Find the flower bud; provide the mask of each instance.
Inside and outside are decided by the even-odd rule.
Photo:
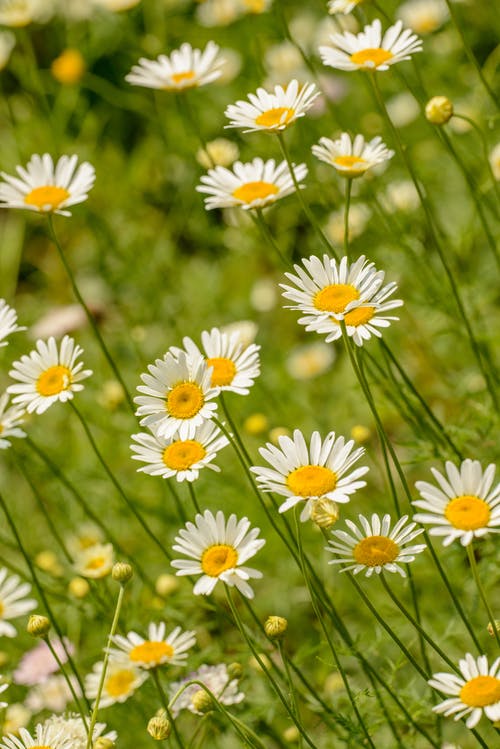
[[[191,699],[191,703],[196,712],[204,714],[214,710],[214,704],[212,696],[202,689],[198,689],[193,695]]]
[[[168,719],[165,711],[160,711],[159,714],[150,719],[147,726],[147,730],[153,739],[160,741],[168,738],[171,732],[171,724]]]
[[[68,583],[68,590],[71,595],[77,598],[84,598],[88,594],[90,590],[90,586],[88,582],[83,578],[79,577],[75,577]]]
[[[264,625],[265,632],[268,637],[273,640],[281,639],[284,635],[288,627],[288,623],[286,619],[281,617],[272,615],[268,617]]]
[[[425,110],[425,115],[428,121],[436,125],[444,125],[450,120],[453,115],[453,104],[446,96],[435,96],[430,99],[426,105]]]
[[[124,586],[133,576],[133,569],[131,565],[127,563],[123,562],[118,562],[113,565],[112,570],[112,578],[119,583]]]
[[[51,623],[47,617],[42,615],[30,615],[27,627],[27,632],[31,635],[35,637],[45,637],[48,633],[51,627]]]
[[[227,673],[230,680],[236,679],[237,680],[241,679],[243,672],[243,668],[241,664],[235,662],[227,665]]]
[[[339,517],[339,509],[337,504],[332,500],[325,497],[313,501],[311,512],[311,519],[320,529],[328,529],[336,523]]]

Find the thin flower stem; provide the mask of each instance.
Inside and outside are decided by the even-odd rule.
[[[173,700],[169,705],[169,702],[160,680],[159,671],[158,667],[150,669],[163,707],[171,724],[176,741],[180,749],[185,749],[184,743],[179,732],[172,714],[170,704],[173,704]]]
[[[301,719],[296,692],[291,672],[288,658],[285,652],[282,640],[278,640],[278,647],[285,671],[289,692],[289,699],[297,719],[299,722]],[[298,741],[299,749],[303,749],[303,743],[302,736],[299,734]]]
[[[170,561],[171,557],[161,542],[156,536],[125,492],[109,467],[97,445],[89,428],[86,421],[73,401],[69,399],[68,403],[77,417],[85,433],[93,451],[108,477],[122,499],[133,514],[145,532],[149,537],[162,552],[165,557]]]
[[[293,264],[286,258],[277,244],[268,226],[263,217],[262,209],[255,209],[255,213],[252,209],[248,212],[251,218],[259,229],[267,242],[269,243],[276,253],[282,263],[287,267]]]
[[[250,467],[253,465],[252,459],[241,437],[234,421],[232,418],[229,410],[226,403],[224,394],[225,393],[221,392],[219,397],[221,405],[228,423],[237,442],[242,454]]]
[[[338,262],[338,257],[331,243],[322,230],[317,220],[305,201],[299,184],[295,174],[295,170],[282,132],[278,130],[277,135],[278,140],[282,154],[288,166],[299,202],[308,220],[330,256],[331,254]]]
[[[131,411],[135,416],[135,407],[131,396],[119,370],[105,343],[95,319],[85,302],[76,283],[73,273],[69,265],[61,245],[55,232],[52,215],[48,214],[48,223],[50,236],[57,250],[67,275],[76,298],[83,309],[100,348],[122,388]]]
[[[454,112],[452,117],[463,120],[472,126],[477,133],[480,139],[487,168],[492,181],[493,188],[496,195],[497,200],[500,201],[500,187],[493,171],[489,157],[489,149],[487,140],[484,132],[480,125],[471,118],[462,114]]]
[[[191,481],[187,481],[189,493],[194,507],[196,512],[200,514],[201,514],[201,510],[198,502],[196,496],[193,485]]]
[[[349,215],[351,198],[352,190],[352,178],[347,178],[345,181],[345,195],[344,218],[344,252],[350,262],[351,259],[350,254],[349,229]]]
[[[190,124],[190,126],[199,142],[202,151],[206,157],[211,169],[216,166],[207,148],[206,142],[201,133],[197,119],[194,115],[189,100],[189,94],[182,91],[176,94],[176,98],[180,114],[183,121],[187,120]]]
[[[88,732],[86,749],[91,749],[94,730],[97,720],[98,711],[106,676],[110,656],[109,649],[111,646],[113,637],[116,633],[122,606],[125,588],[125,584],[120,584],[120,589],[118,595],[113,618],[107,641],[107,647],[105,650],[101,674],[98,686]]]
[[[46,644],[59,667],[59,669],[70,691],[83,723],[85,731],[88,735],[89,729],[85,712],[81,705],[79,697],[69,676],[66,671],[64,665],[59,657],[48,636],[44,636],[42,639]]]
[[[256,649],[251,639],[247,634],[244,626],[231,595],[229,587],[224,583],[228,603],[232,613],[236,626],[245,640],[257,662],[271,684],[283,706],[307,744],[313,749],[317,749],[315,744],[311,740],[300,723],[297,719],[291,706],[289,705],[278,684]]]
[[[474,553],[473,542],[467,545],[467,553],[472,573],[481,599],[492,627],[497,645],[500,649],[500,634],[495,624],[495,618],[482,584],[480,578],[478,569]]]

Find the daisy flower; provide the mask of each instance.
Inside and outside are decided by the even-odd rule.
[[[149,88],[176,91],[203,86],[215,80],[220,77],[224,60],[218,57],[219,47],[213,41],[209,41],[204,50],[194,49],[187,43],[182,44],[180,48],[171,52],[170,56],[161,55],[154,61],[142,57],[125,78],[130,84]]]
[[[352,141],[349,134],[344,132],[334,141],[325,137],[321,138],[318,145],[313,145],[311,150],[318,159],[332,166],[343,176],[351,179],[362,176],[365,172],[375,166],[391,159],[395,152],[388,149],[382,141],[381,137],[377,136],[367,143],[361,134],[357,134]]]
[[[191,439],[193,430],[215,415],[217,404],[209,402],[219,394],[219,389],[211,386],[211,371],[202,357],[193,359],[180,349],[176,357],[169,351],[163,360],[157,359],[154,364],[148,367],[149,373],[140,375],[144,385],[137,388],[143,395],[134,399],[139,406],[136,414],[143,417],[140,424],[153,430],[158,437],[168,438],[177,432],[180,439],[184,440]]]
[[[260,372],[259,351],[261,345],[251,344],[244,347],[237,332],[231,334],[225,333],[215,327],[210,331],[202,331],[201,336],[203,351],[188,337],[183,338],[183,344],[189,357],[193,358],[204,357],[208,368],[212,367],[211,380],[211,386],[216,387],[223,391],[235,392],[241,395],[248,395],[249,389],[254,383],[255,378],[259,376]]]
[[[172,566],[178,570],[177,575],[203,575],[195,584],[193,591],[195,595],[207,595],[211,593],[219,579],[230,587],[235,586],[246,598],[254,598],[254,593],[247,581],[252,578],[262,578],[262,573],[254,569],[242,565],[255,554],[265,544],[265,540],[257,538],[260,532],[259,528],[250,529],[250,521],[245,517],[240,520],[232,513],[227,520],[221,510],[215,516],[207,509],[203,515],[197,514],[194,523],[188,522],[175,539],[173,550],[190,558],[172,561]]]
[[[330,561],[329,564],[348,564],[340,572],[352,570],[355,575],[364,570],[366,576],[370,577],[374,572],[378,574],[384,571],[391,572],[397,572],[403,577],[407,576],[400,564],[412,562],[417,554],[421,553],[426,548],[426,544],[418,544],[402,548],[423,532],[423,529],[415,529],[417,524],[412,522],[406,525],[408,519],[406,515],[398,520],[391,531],[391,519],[388,513],[381,518],[376,514],[371,515],[371,522],[364,516],[359,514],[360,530],[355,523],[349,520],[345,521],[352,533],[339,530],[331,531],[335,539],[329,541],[326,550],[340,557]]]
[[[169,685],[169,693],[171,700],[183,686],[189,682],[195,680],[204,684],[217,699],[222,704],[227,706],[240,703],[246,696],[238,690],[238,680],[230,678],[225,664],[218,664],[214,666],[202,664],[196,671],[192,672],[182,679]],[[195,714],[201,714],[195,708],[192,702],[192,698],[200,689],[199,684],[192,684],[184,689],[172,706],[172,713],[175,718],[181,710],[186,709]]]
[[[58,730],[55,726],[45,724],[37,724],[33,736],[25,727],[20,727],[16,735],[10,734],[3,736],[0,745],[0,749],[39,749],[42,747],[48,749],[74,749],[70,739],[62,730]]]
[[[126,637],[119,635],[113,636],[112,641],[118,647],[108,649],[112,660],[119,658],[121,663],[126,653],[128,663],[138,668],[149,669],[164,665],[185,665],[187,658],[187,651],[194,646],[196,640],[194,631],[182,631],[180,627],[176,627],[166,638],[166,626],[163,621],[158,624],[150,623],[148,630],[148,639],[144,638],[135,632],[129,632]]]
[[[397,13],[405,25],[409,26],[418,34],[429,34],[435,31],[445,23],[448,18],[449,14],[446,4],[443,0],[409,0],[398,8]]]
[[[14,394],[13,403],[23,404],[29,413],[33,412],[40,414],[44,412],[54,403],[58,401],[65,402],[73,398],[73,393],[83,390],[83,385],[79,382],[92,374],[92,370],[82,370],[83,362],[76,363],[77,359],[84,350],[69,336],[64,336],[58,349],[55,339],[51,336],[46,343],[40,339],[36,343],[36,349],[28,355],[23,355],[20,360],[13,363],[13,368],[8,375],[21,383],[10,385],[7,389],[7,393]]]
[[[493,487],[496,469],[493,463],[483,470],[478,460],[465,459],[458,469],[450,460],[445,463],[446,477],[434,468],[430,468],[439,486],[422,481],[416,482],[416,487],[423,499],[413,501],[413,505],[425,511],[415,514],[414,519],[419,523],[432,525],[429,534],[444,537],[443,545],[447,546],[459,538],[463,547],[471,543],[473,539],[483,537],[491,532],[496,533],[500,532],[500,483]]]
[[[67,713],[63,716],[57,715],[53,715],[42,723],[43,728],[51,731],[60,735],[69,740],[71,749],[86,749],[90,718],[86,718],[87,727],[83,724],[82,716],[76,713]],[[94,727],[92,734],[92,743],[96,742],[99,737],[115,742],[117,737],[116,731],[111,731],[104,733],[107,724],[97,722]]]
[[[117,657],[109,660],[104,681],[101,697],[99,703],[100,707],[107,707],[117,703],[123,703],[138,689],[147,678],[148,674],[131,663],[129,659],[125,656],[121,658]],[[103,662],[94,664],[92,673],[85,676],[85,694],[90,699],[95,699],[99,691],[99,687],[102,674]]]
[[[301,86],[295,78],[285,87],[276,84],[273,94],[260,87],[255,94],[248,94],[248,101],[240,100],[226,108],[225,115],[230,121],[226,128],[236,127],[245,128],[244,132],[250,132],[264,130],[270,132],[283,130],[290,125],[297,119],[304,116],[320,94],[314,83]]]
[[[17,438],[24,438],[27,434],[18,426],[24,421],[25,409],[21,406],[11,406],[7,408],[9,397],[8,393],[5,393],[0,396],[0,449],[7,449],[11,444],[8,438],[14,437]]]
[[[31,585],[27,583],[21,583],[19,576],[15,575],[8,576],[8,572],[6,568],[0,568],[0,636],[15,637],[17,632],[14,626],[10,624],[7,620],[23,616],[37,606],[36,600],[25,597],[31,592]]]
[[[328,5],[328,12],[333,15],[338,13],[347,14],[351,13],[353,9],[363,2],[363,0],[329,0]]]
[[[69,211],[63,210],[86,200],[95,180],[95,170],[91,164],[84,162],[76,169],[78,160],[76,155],[69,156],[65,155],[61,157],[55,165],[51,156],[47,153],[42,156],[34,154],[25,169],[20,166],[15,167],[19,176],[12,176],[0,171],[4,182],[0,183],[0,207],[23,209],[44,213],[55,213],[66,216],[71,215]]]
[[[4,339],[12,333],[26,330],[26,327],[21,327],[17,325],[17,312],[6,303],[4,299],[0,299],[0,347],[8,345]]]
[[[466,726],[471,729],[477,725],[483,713],[493,722],[500,721],[500,658],[496,659],[489,668],[487,656],[483,655],[475,658],[467,652],[464,659],[459,660],[459,667],[463,678],[455,674],[441,673],[434,674],[428,682],[430,686],[439,691],[451,696],[443,702],[433,707],[433,711],[447,716],[454,715],[454,721],[459,720],[467,715]]]
[[[273,158],[265,162],[259,156],[251,162],[245,164],[239,161],[233,164],[232,170],[219,166],[209,170],[207,175],[201,177],[202,185],[195,187],[198,192],[206,193],[210,196],[204,200],[206,210],[239,206],[245,210],[263,208],[288,195],[295,191],[293,179],[286,161],[282,161],[278,166]],[[295,178],[298,183],[307,176],[307,168],[305,164],[293,165]]]
[[[170,438],[164,438],[146,433],[140,433],[132,435],[132,439],[137,443],[130,446],[134,454],[131,458],[148,464],[138,469],[139,472],[144,472],[150,475],[165,478],[175,477],[178,482],[187,481],[191,482],[198,479],[200,470],[207,468],[219,472],[220,468],[212,463],[220,450],[229,444],[228,440],[214,423],[207,421],[195,429],[190,439],[180,439],[178,434],[174,433]]]
[[[344,476],[364,453],[364,448],[353,449],[355,440],[346,441],[343,436],[336,437],[335,432],[330,432],[323,441],[318,431],[313,432],[308,446],[302,432],[296,428],[293,434],[293,438],[283,435],[279,437],[278,447],[270,443],[259,449],[261,455],[272,467],[252,466],[251,471],[256,474],[259,487],[266,492],[274,492],[287,498],[278,511],[284,512],[301,502],[305,502],[300,518],[303,522],[309,519],[314,500],[320,498],[327,498],[337,503],[347,503],[356,490],[365,486],[366,482],[358,479],[369,471],[367,466],[360,467]]]
[[[110,574],[114,563],[114,550],[112,544],[102,544],[98,543],[91,546],[80,551],[75,555],[74,562],[74,567],[77,573],[84,577],[94,579],[100,579]]]
[[[422,50],[422,41],[409,29],[403,29],[403,21],[398,21],[383,34],[380,20],[376,19],[361,32],[355,35],[350,32],[336,33],[329,35],[333,46],[320,46],[319,51],[324,64],[334,68],[349,71],[357,70],[384,71],[391,65],[411,58],[411,54]]]

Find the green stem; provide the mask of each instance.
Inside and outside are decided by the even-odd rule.
[[[293,264],[286,258],[277,244],[268,226],[263,217],[262,209],[256,209],[248,212],[251,218],[259,229],[267,242],[269,243],[276,253],[282,263],[287,267]]]
[[[89,730],[87,722],[87,717],[84,710],[81,705],[80,700],[76,692],[72,682],[67,673],[63,663],[59,657],[48,636],[44,636],[43,640],[46,644],[59,667],[59,669],[70,691],[83,723],[85,732],[87,735]]]
[[[344,218],[344,252],[350,262],[349,239],[349,214],[351,198],[352,188],[352,178],[347,178],[345,186],[345,195]]]
[[[192,502],[196,512],[200,514],[201,514],[201,510],[198,502],[196,496],[192,482],[188,481],[187,484],[188,484],[188,488]]]
[[[161,683],[157,667],[150,670],[151,671],[162,705],[165,710],[172,727],[176,741],[180,749],[185,749],[184,744],[177,727],[170,708],[169,702]]]
[[[101,334],[95,319],[85,302],[80,292],[71,269],[68,263],[64,252],[55,232],[52,215],[48,214],[48,223],[50,236],[57,250],[67,275],[76,298],[83,309],[97,341],[102,351],[112,370],[114,375],[122,387],[131,412],[135,415],[135,406],[126,385],[116,364],[107,347]]]
[[[296,693],[291,672],[288,658],[285,652],[282,640],[278,640],[278,647],[285,670],[289,691],[289,699],[297,719],[299,721],[301,720]],[[303,742],[302,737],[300,734],[298,740],[299,749],[303,749]]]
[[[481,599],[492,627],[497,645],[500,649],[500,634],[495,624],[495,620],[493,612],[490,606],[480,579],[479,573],[474,553],[473,543],[472,542],[467,545],[467,553],[472,573]]]
[[[453,113],[453,117],[464,121],[471,125],[479,136],[483,150],[483,154],[489,174],[491,178],[494,191],[499,202],[500,200],[500,187],[496,178],[495,177],[491,164],[489,156],[489,146],[485,135],[481,127],[471,118],[465,115],[457,113]]]

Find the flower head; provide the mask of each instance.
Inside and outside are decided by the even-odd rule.
[[[166,478],[175,477],[178,482],[187,481],[194,481],[199,477],[199,473],[204,467],[216,471],[220,471],[219,467],[212,463],[220,450],[229,444],[228,440],[213,422],[209,421],[194,429],[193,433],[189,439],[181,439],[179,434],[175,433],[168,438],[160,437],[146,433],[133,434],[132,438],[137,444],[130,445],[134,454],[132,458],[147,464],[137,470],[155,476]]]
[[[371,522],[364,516],[359,514],[360,529],[351,520],[345,520],[352,533],[339,530],[335,530],[331,532],[334,539],[329,541],[326,550],[340,557],[330,561],[329,564],[348,564],[341,571],[352,570],[355,575],[364,570],[366,576],[370,577],[374,572],[379,574],[383,571],[392,572],[397,572],[404,577],[406,574],[400,565],[414,560],[416,555],[422,552],[426,548],[426,544],[418,544],[406,547],[406,545],[422,533],[423,529],[416,529],[416,523],[407,524],[408,516],[402,516],[390,531],[391,519],[388,513],[381,518],[376,514],[371,515]]]
[[[114,561],[114,550],[112,544],[102,544],[98,543],[81,550],[75,555],[74,564],[75,571],[83,577],[94,579],[100,579],[109,575],[112,569]]]
[[[448,9],[444,0],[409,0],[398,7],[397,14],[405,25],[410,27],[418,34],[424,35],[432,33],[442,26],[448,18]]]
[[[415,484],[422,498],[413,502],[416,507],[425,511],[415,514],[414,519],[418,522],[431,525],[430,534],[445,537],[442,545],[447,546],[459,538],[463,547],[471,543],[473,539],[483,537],[491,532],[500,533],[500,483],[493,487],[496,469],[493,463],[483,470],[478,460],[465,459],[458,469],[450,460],[445,463],[446,476],[433,468],[431,470],[440,487],[421,481]]]
[[[211,386],[211,372],[202,356],[192,359],[184,351],[178,350],[176,357],[169,351],[163,360],[157,359],[154,364],[148,367],[149,373],[140,375],[144,385],[137,387],[138,391],[145,394],[134,398],[139,407],[136,414],[143,417],[139,423],[153,430],[158,437],[168,438],[177,432],[182,440],[191,439],[194,430],[206,420],[213,418],[218,404],[209,402],[219,394],[219,389]]]
[[[36,725],[33,735],[26,729],[22,727],[18,730],[17,735],[11,734],[3,737],[0,745],[0,749],[39,749],[42,747],[45,749],[74,749],[69,737],[62,731],[53,726],[45,723]]]
[[[180,627],[176,627],[166,638],[166,626],[163,621],[158,624],[150,623],[148,631],[148,639],[144,638],[135,632],[129,632],[126,637],[117,634],[111,639],[116,647],[109,650],[111,660],[121,659],[122,664],[125,653],[129,664],[138,668],[149,669],[164,665],[184,665],[187,659],[187,651],[196,643],[195,631],[182,631]]]
[[[304,116],[320,94],[316,89],[315,84],[307,84],[301,87],[295,78],[286,87],[275,85],[274,93],[271,93],[260,87],[255,94],[248,94],[248,101],[239,100],[234,104],[228,106],[224,113],[231,123],[225,127],[233,127],[246,128],[245,132],[261,131],[274,132],[283,130],[293,123],[297,119]]]
[[[23,423],[25,415],[25,409],[21,406],[16,405],[8,407],[9,397],[8,393],[5,393],[0,396],[0,449],[6,449],[11,446],[8,438],[22,438],[26,437],[26,433],[18,426]]]
[[[203,515],[197,514],[194,523],[188,522],[175,539],[173,550],[186,556],[190,559],[174,560],[171,565],[178,570],[177,575],[203,575],[195,584],[193,591],[195,595],[209,595],[219,580],[230,586],[235,586],[246,597],[253,598],[254,593],[247,581],[252,578],[262,578],[262,573],[254,569],[244,566],[245,562],[256,554],[265,543],[265,539],[258,539],[260,528],[250,529],[250,521],[245,517],[239,521],[233,513],[227,520],[221,510],[215,516],[207,509]]]
[[[79,382],[92,374],[92,370],[82,370],[83,362],[76,363],[77,359],[84,350],[68,336],[64,336],[60,344],[59,350],[54,338],[50,337],[47,342],[40,340],[36,341],[36,349],[28,355],[23,355],[20,360],[13,363],[13,368],[8,375],[21,383],[10,385],[7,389],[7,393],[14,394],[13,403],[23,404],[29,413],[33,412],[40,414],[44,412],[54,403],[58,401],[65,402],[73,398],[73,393],[83,390],[83,385]]]
[[[363,0],[329,0],[328,5],[328,12],[331,14],[336,14],[340,13],[345,14],[349,14],[355,7],[363,2]]]
[[[314,500],[320,498],[327,498],[337,503],[347,503],[356,490],[365,486],[367,482],[358,480],[369,470],[365,465],[347,473],[364,453],[364,448],[353,449],[354,440],[346,442],[343,436],[336,437],[335,432],[330,432],[323,441],[318,431],[312,433],[309,446],[300,430],[296,429],[292,438],[284,435],[279,437],[278,447],[270,443],[259,449],[261,455],[272,467],[252,466],[251,471],[257,475],[257,482],[263,491],[274,492],[287,498],[278,511],[284,512],[297,504],[306,502],[301,514],[301,521],[309,519]]]
[[[177,91],[203,86],[219,78],[224,60],[218,57],[220,47],[210,40],[204,50],[194,49],[187,43],[182,44],[180,48],[171,52],[170,56],[161,55],[154,61],[142,57],[125,78],[130,84],[155,89]]]
[[[239,704],[246,696],[238,690],[238,680],[230,677],[226,664],[218,664],[214,666],[203,664],[195,671],[190,673],[180,681],[174,682],[169,686],[169,693],[172,699],[184,684],[194,680],[204,684],[221,704],[228,705]],[[192,701],[193,695],[201,688],[196,684],[192,684],[185,689],[172,705],[172,713],[175,718],[181,710],[186,709],[193,713],[201,714],[196,709]]]
[[[4,339],[12,333],[26,330],[26,327],[17,326],[17,312],[6,303],[4,299],[0,299],[0,347],[8,345]]]
[[[258,157],[249,163],[235,162],[231,170],[219,166],[209,170],[207,175],[201,177],[202,184],[195,189],[199,192],[206,193],[210,196],[204,200],[206,210],[238,206],[245,210],[263,208],[288,195],[295,191],[294,182],[287,163],[283,161],[277,166],[273,158],[265,162]],[[304,163],[293,167],[296,180],[299,182],[307,176],[307,168]]]
[[[95,170],[88,162],[84,162],[77,168],[78,159],[76,155],[69,156],[65,155],[61,157],[55,165],[51,156],[47,153],[42,156],[34,154],[25,169],[20,166],[15,167],[19,176],[14,177],[1,172],[4,182],[0,183],[0,207],[23,209],[44,213],[55,213],[66,216],[71,215],[67,208],[85,201],[95,181]]]
[[[15,637],[17,632],[14,626],[7,621],[24,615],[33,609],[37,606],[37,602],[33,599],[25,598],[31,591],[31,585],[28,583],[21,583],[19,576],[15,575],[8,576],[8,572],[6,568],[0,568],[0,636]]]
[[[321,46],[319,49],[322,60],[325,65],[342,70],[351,71],[360,69],[374,71],[384,71],[394,64],[411,58],[411,54],[422,50],[422,41],[409,29],[403,29],[403,21],[398,21],[383,34],[380,20],[376,19],[361,32],[355,35],[350,32],[336,33],[329,35],[333,46]]]
[[[131,662],[130,658],[123,654],[123,658],[117,655],[109,660],[99,705],[105,707],[118,703],[123,703],[138,689],[147,678],[148,674]],[[103,667],[103,662],[94,664],[92,672],[85,677],[85,694],[90,699],[95,699],[98,693]]]
[[[464,659],[459,660],[459,666],[462,676],[442,672],[435,674],[428,682],[432,688],[451,696],[443,702],[433,707],[433,711],[448,716],[454,715],[454,720],[459,720],[467,715],[466,726],[472,729],[477,725],[483,713],[493,722],[500,720],[500,658],[496,659],[489,668],[487,656],[483,655],[475,658],[467,652]]]
[[[325,137],[320,139],[319,144],[312,147],[313,154],[319,159],[334,167],[341,175],[350,178],[360,177],[371,168],[392,158],[394,151],[388,149],[382,141],[381,137],[377,136],[367,143],[363,136],[358,134],[352,141],[349,134],[345,132],[335,141]]]
[[[44,730],[51,731],[68,740],[70,749],[86,749],[90,718],[86,718],[87,728],[83,722],[81,715],[74,713],[70,713],[63,716],[57,715],[50,716],[42,725]],[[95,743],[99,737],[113,741],[117,738],[116,732],[112,731],[104,733],[107,724],[97,722],[94,727],[92,734],[92,739]]]

